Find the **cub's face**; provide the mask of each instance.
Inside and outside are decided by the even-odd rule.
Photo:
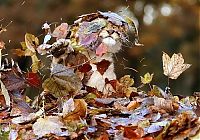
[[[128,24],[118,15],[114,13],[108,12],[103,13],[101,12],[97,12],[99,13],[94,13],[86,15],[81,16],[71,27],[71,34],[70,39],[72,42],[72,46],[76,46],[81,47],[94,51],[98,55],[102,55],[106,53],[117,53],[121,48],[122,43],[126,41],[128,28]]]

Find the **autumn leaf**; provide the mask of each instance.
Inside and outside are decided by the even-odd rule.
[[[73,69],[71,68],[66,67],[61,64],[55,64],[57,65],[53,65],[51,72],[51,77],[45,80],[42,86],[45,90],[50,92],[56,97],[60,97],[65,96],[70,94],[68,93],[74,93],[74,96],[76,92],[80,90],[82,85],[81,82],[80,78],[75,74]]]
[[[22,57],[20,56],[25,56],[25,51],[20,49],[12,49],[11,52],[16,55]]]
[[[33,124],[32,129],[33,127],[33,133],[39,137],[39,138],[51,133],[54,134],[58,135],[58,136],[63,134],[62,129],[63,127],[64,129],[64,124],[63,124],[58,116],[46,116],[45,118],[41,118],[37,119],[37,121]],[[65,131],[65,136],[69,136],[68,131]]]
[[[16,116],[14,117],[21,116],[26,116],[30,114],[31,113],[35,112],[35,110],[31,108],[29,104],[27,102],[26,104],[26,99],[24,94],[22,94],[20,90],[16,91],[18,90],[14,91],[13,91],[11,95],[12,99],[12,107],[10,112],[10,116]]]
[[[97,64],[97,71],[102,75],[103,75],[110,65],[112,63],[109,61],[104,59],[100,62],[95,63],[96,66]]]
[[[153,89],[152,87],[151,91],[148,92],[149,97],[150,96],[154,96],[161,97],[162,95],[161,91],[158,86],[154,85],[153,84]]]
[[[30,72],[26,73],[26,82],[31,86],[36,87],[40,87],[41,81],[41,80],[38,74],[33,72]]]
[[[62,109],[63,116],[65,116],[69,113],[73,111],[74,111],[75,107],[75,104],[73,98],[70,98],[70,99],[63,103],[63,111]]]
[[[0,41],[0,50],[4,49],[5,47],[5,43],[2,41]]]
[[[65,39],[69,31],[68,26],[68,24],[66,23],[60,23],[62,24],[55,28],[55,29],[52,34],[53,37],[56,37],[57,41],[59,39]]]
[[[80,120],[81,117],[82,119],[86,117],[87,111],[87,104],[84,99],[74,99],[74,107],[75,107],[73,111],[71,112],[70,112],[64,116],[63,115],[63,119],[66,123],[77,120]]]
[[[25,43],[27,48],[33,52],[35,52],[35,50],[39,44],[39,39],[33,35],[28,33],[26,33],[25,36]]]
[[[95,139],[98,140],[109,140],[109,135],[106,133],[101,134],[98,138]]]
[[[172,100],[164,99],[165,98],[154,97],[154,105],[162,109],[164,109],[169,112],[173,112],[177,110],[179,106],[178,105],[177,103]]]
[[[43,64],[42,63],[38,58],[36,55],[37,54],[35,54],[31,56],[32,62],[31,68],[33,73],[37,73],[40,68],[41,68]]]
[[[135,139],[133,138],[137,139],[142,138],[144,134],[144,130],[141,128],[130,127],[126,126],[128,127],[122,127],[124,130],[124,137],[131,139]]]
[[[127,109],[130,110],[128,111],[133,110],[139,106],[140,104],[136,101],[132,101],[128,104]]]
[[[25,114],[20,114],[20,116],[14,117],[11,121],[13,122],[11,123],[18,124],[25,123],[36,120],[37,118],[41,116],[44,112],[41,108],[40,110],[35,113]]]
[[[98,34],[96,33],[90,33],[92,34],[82,35],[84,34],[79,35],[80,43],[80,45],[85,46],[89,45],[97,40],[98,36]]]
[[[78,67],[78,70],[83,73],[85,73],[89,72],[92,68],[92,66],[91,65],[86,63],[87,64],[84,64]]]
[[[191,66],[191,64],[184,64],[184,60],[181,53],[175,54],[173,54],[171,58],[164,52],[163,53],[162,59],[163,63],[163,67],[164,75],[165,75],[172,79],[177,79],[182,72],[183,72]]]
[[[130,87],[134,84],[134,79],[129,77],[131,76],[130,75],[126,75],[122,77],[121,77],[119,81],[119,82],[125,86]]]
[[[141,78],[141,82],[144,84],[148,84],[152,81],[153,75],[154,74],[147,73],[143,76],[145,77],[140,76]]]
[[[25,81],[22,74],[19,72],[17,68],[13,67],[13,68],[7,71],[1,71],[1,79],[5,86],[8,91],[13,91],[23,89],[26,87]]]
[[[6,88],[2,81],[0,79],[1,88],[1,92],[3,95],[5,100],[6,106],[10,107],[11,103],[10,96],[7,89]]]

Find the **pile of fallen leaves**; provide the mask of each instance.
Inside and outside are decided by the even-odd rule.
[[[121,44],[128,41],[127,34],[129,28],[134,29],[135,41],[135,45],[142,46],[138,42],[137,30],[130,18],[126,17],[123,18],[116,13],[108,12],[99,12],[81,16],[73,25],[62,23],[51,32],[51,25],[46,23],[43,25],[44,33],[43,43],[39,44],[39,40],[36,36],[27,33],[25,36],[25,41],[21,42],[22,48],[13,50],[13,52],[19,56],[30,56],[32,60],[31,70],[27,72],[22,71],[12,59],[10,63],[6,62],[2,64],[0,72],[1,78],[0,111],[0,139],[8,139],[13,140],[20,139],[24,140],[41,139],[47,139],[66,140],[64,139],[107,140],[111,139],[120,140],[150,140],[175,139],[180,140],[188,138],[193,140],[200,139],[199,133],[200,129],[199,109],[200,103],[200,93],[196,92],[193,96],[184,97],[178,96],[174,96],[167,85],[164,91],[159,86],[150,84],[154,74],[147,73],[141,77],[141,86],[136,87],[134,79],[128,74],[116,80],[113,65],[112,55],[121,49]],[[181,54],[174,54],[171,58],[165,53],[163,53],[163,70],[168,79],[177,79],[181,73],[191,66],[190,64],[184,64],[184,60]],[[44,75],[39,72],[47,67],[44,64],[37,56],[42,54],[43,55],[47,54],[51,60],[50,69],[50,75]],[[25,90],[30,87],[38,88],[40,92],[34,99],[30,99],[26,94]],[[0,52],[4,47],[5,43],[0,42]]]

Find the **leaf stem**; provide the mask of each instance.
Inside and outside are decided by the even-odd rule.
[[[152,90],[152,87],[150,83],[148,84],[150,88],[150,90]]]

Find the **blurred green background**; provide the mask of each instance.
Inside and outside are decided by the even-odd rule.
[[[18,61],[22,69],[25,70],[29,60],[28,58],[18,58],[10,53],[11,48],[20,48],[20,42],[24,40],[24,36],[26,32],[39,36],[42,32],[41,27],[44,22],[52,23],[55,22],[66,22],[71,25],[76,18],[80,15],[92,12],[101,11],[110,11],[119,12],[119,14],[126,15],[133,19],[138,27],[139,32],[140,42],[144,44],[144,47],[135,47],[130,44],[123,47],[123,50],[117,54],[116,65],[116,72],[119,78],[127,73],[133,76],[136,82],[136,86],[140,86],[140,76],[147,72],[154,73],[153,83],[163,88],[167,85],[167,77],[163,75],[162,66],[162,51],[167,52],[170,56],[174,53],[182,53],[186,63],[192,64],[192,67],[187,70],[176,80],[170,80],[171,91],[175,94],[189,95],[196,91],[200,91],[200,38],[199,34],[200,28],[200,6],[198,0],[0,0],[0,24],[4,27],[11,21],[13,21],[8,27],[6,32],[0,34],[0,39],[6,43],[6,51],[9,55],[11,57]],[[124,69],[123,64],[127,67],[136,69],[138,72],[132,70]],[[130,32],[130,40],[133,40],[132,36]]]

